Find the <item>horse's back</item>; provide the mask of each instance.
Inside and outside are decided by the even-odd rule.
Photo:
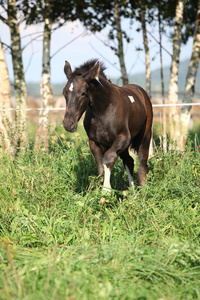
[[[122,87],[125,90],[131,90],[129,91],[136,95],[137,95],[140,100],[140,101],[144,102],[147,107],[151,107],[151,111],[152,109],[152,105],[149,97],[147,93],[141,86],[134,84],[129,84]]]

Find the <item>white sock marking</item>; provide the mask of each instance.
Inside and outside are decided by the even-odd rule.
[[[110,182],[110,178],[111,172],[109,168],[104,164],[103,166],[104,168],[104,177],[103,190],[110,190],[111,188]]]
[[[74,87],[72,82],[69,88],[69,89],[72,93],[73,90],[73,86]]]
[[[130,187],[134,188],[134,184],[132,175],[131,175],[128,167],[126,165],[125,167],[128,175],[129,185]]]
[[[130,98],[131,103],[135,102],[135,98],[134,100],[133,96],[128,96],[129,100]]]

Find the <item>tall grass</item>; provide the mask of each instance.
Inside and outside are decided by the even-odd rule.
[[[31,150],[19,155],[14,162],[6,155],[1,157],[0,168],[0,242],[1,246],[0,259],[0,299],[195,299],[200,299],[200,158],[198,150],[190,144],[186,148],[184,152],[170,151],[165,154],[157,148],[155,154],[149,161],[148,184],[144,187],[136,186],[134,191],[128,190],[128,179],[124,173],[122,164],[119,159],[113,170],[111,182],[113,190],[110,194],[104,195],[101,190],[102,178],[97,176],[97,168],[86,141],[77,138],[66,142],[62,134],[52,138],[49,153],[37,150]],[[102,196],[106,198],[105,206],[100,201]]]

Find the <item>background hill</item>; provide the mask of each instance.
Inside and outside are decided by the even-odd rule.
[[[179,76],[178,85],[179,83],[179,91],[180,93],[184,91],[185,83],[189,64],[189,60],[185,60],[180,63]],[[152,71],[152,91],[160,92],[161,88],[160,69],[155,69],[157,70]],[[145,74],[143,73],[139,73],[141,74],[137,74],[130,76],[130,82],[133,82],[145,87]],[[165,91],[168,92],[170,77],[170,67],[165,67],[163,71],[164,75],[164,77]],[[196,81],[195,89],[196,97],[198,96],[199,99],[200,95],[200,85],[200,67],[199,65]]]
[[[180,95],[184,90],[185,83],[189,62],[189,60],[185,60],[180,63],[179,76],[179,89]],[[152,71],[152,94],[155,92],[160,93],[161,87],[160,73],[160,69],[155,69],[157,70]],[[40,86],[39,82],[29,82],[27,83],[28,95],[30,97],[40,97]],[[140,84],[144,89],[145,87],[145,74],[143,73],[137,73],[139,74],[134,74],[129,77],[130,83]],[[59,83],[52,83],[53,92],[55,96],[61,96],[63,88],[66,83],[67,82],[63,82]],[[165,67],[164,70],[164,78],[165,88],[166,94],[168,91],[170,76],[170,67]],[[200,65],[199,67],[196,81],[195,92],[195,98],[200,98]],[[111,78],[111,81],[116,84],[121,85],[122,85],[122,81],[117,78]],[[109,76],[108,70],[106,73]]]

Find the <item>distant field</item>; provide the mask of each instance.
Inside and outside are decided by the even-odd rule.
[[[119,159],[112,173],[111,183],[114,190],[109,194],[103,194],[101,190],[102,177],[97,177],[97,168],[86,141],[75,134],[68,141],[60,126],[51,136],[49,152],[30,149],[13,162],[7,154],[1,157],[0,166],[0,300],[19,299],[48,299],[87,299],[145,299],[149,300],[162,299],[200,299],[200,155],[195,143],[189,143],[184,152],[169,151],[164,155],[159,147],[155,148],[154,156],[149,159],[148,185],[142,188],[136,185],[134,192],[127,188],[128,180]],[[106,198],[105,206],[100,203],[101,196]]]

